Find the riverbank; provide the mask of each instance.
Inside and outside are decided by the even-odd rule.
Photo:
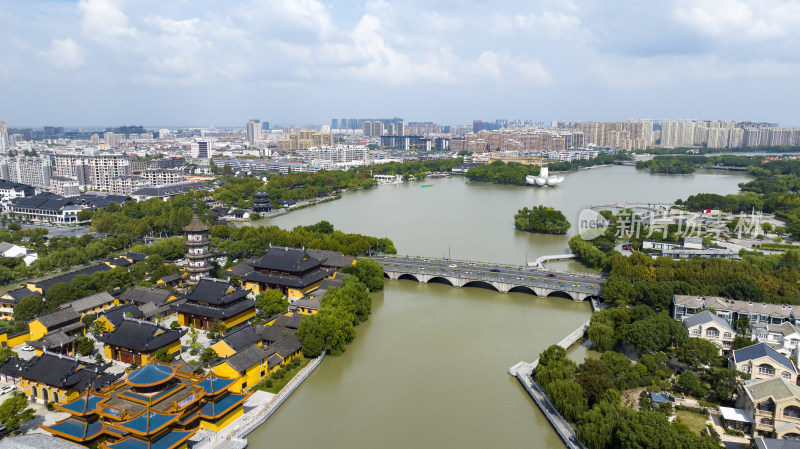
[[[325,356],[324,351],[320,356],[311,361],[303,368],[276,394],[258,390],[244,404],[246,411],[244,415],[229,425],[219,433],[205,431],[205,435],[201,436],[201,441],[192,448],[195,449],[217,449],[244,448],[248,443],[244,438],[267,421],[280,406],[308,377],[321,363]]]

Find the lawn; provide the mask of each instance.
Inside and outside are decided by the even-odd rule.
[[[685,410],[678,410],[676,413],[681,422],[690,428],[695,434],[699,435],[702,430],[706,429],[706,422],[708,418],[704,415],[699,413]]]
[[[253,387],[254,390],[261,390],[276,394],[301,370],[311,361],[300,354],[294,361],[299,361],[299,365],[287,371],[280,380],[277,380],[274,373]],[[266,386],[271,382],[271,386]],[[285,367],[280,369],[285,369]]]

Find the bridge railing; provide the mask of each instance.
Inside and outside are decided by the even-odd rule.
[[[389,256],[382,256],[382,258],[389,259],[394,259],[400,261],[412,261],[416,260],[441,262],[445,263],[478,264],[496,267],[505,267],[511,269],[517,269],[521,272],[529,271],[538,272],[551,272],[572,275],[576,275],[580,277],[600,279],[605,279],[605,276],[591,273],[582,273],[553,269],[546,269],[534,267],[490,262],[486,262],[470,260],[452,259],[442,259],[433,257],[415,256],[404,256],[393,255]],[[459,269],[465,269],[468,267],[459,267]]]

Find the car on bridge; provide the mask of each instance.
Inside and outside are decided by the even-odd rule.
[[[500,270],[496,268],[493,268],[488,271],[495,273],[501,272],[500,271]]]
[[[447,266],[450,268],[456,268],[459,266],[456,264],[451,264]]]
[[[556,277],[558,276],[554,273],[550,273],[546,276],[551,277]]]

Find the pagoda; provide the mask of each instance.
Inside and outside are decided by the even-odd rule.
[[[209,249],[209,244],[208,231],[210,227],[203,223],[200,219],[197,210],[197,202],[195,197],[193,208],[193,217],[190,223],[183,229],[186,233],[186,241],[187,251],[186,256],[187,262],[185,270],[190,274],[187,283],[191,285],[196,285],[201,278],[209,276],[212,269],[211,261],[212,255]]]
[[[252,208],[253,212],[259,213],[263,213],[270,212],[272,208],[270,199],[269,195],[262,190],[257,191],[253,197]]]

